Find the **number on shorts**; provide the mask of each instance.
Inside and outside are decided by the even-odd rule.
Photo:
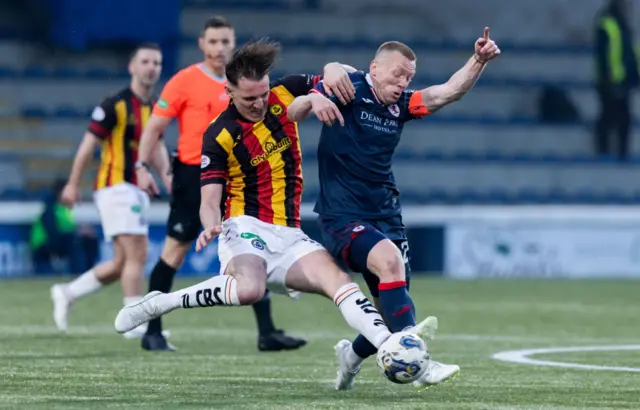
[[[408,257],[409,250],[409,246],[408,241],[404,241],[400,243],[399,247],[402,254],[403,259],[404,263],[409,263],[409,255]]]

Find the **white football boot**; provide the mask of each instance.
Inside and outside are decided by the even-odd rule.
[[[53,304],[53,316],[54,322],[59,331],[65,332],[68,328],[68,313],[73,303],[73,301],[65,295],[63,283],[51,286],[50,293]]]
[[[149,324],[145,323],[143,324],[138,326],[133,329],[122,334],[122,336],[126,339],[131,339],[142,338],[146,332],[147,330],[148,325]]]
[[[175,309],[176,308],[166,303],[166,298],[160,298],[158,297],[166,294],[158,291],[154,291],[147,294],[142,300],[123,307],[119,312],[115,320],[114,325],[117,332],[122,333],[129,332],[153,319],[157,318]]]
[[[352,344],[349,340],[343,339],[336,344],[334,348],[338,361],[338,370],[335,385],[336,390],[348,390],[352,389],[356,375],[360,372],[360,366],[353,367],[349,362],[347,355],[348,350],[351,349]]]
[[[460,373],[460,366],[454,365],[444,364],[430,359],[425,370],[418,380],[413,382],[414,387],[421,389],[425,389],[438,384],[443,383],[454,378]],[[438,327],[438,321],[436,317],[430,316],[423,321],[408,330],[408,331],[417,335],[423,339],[426,344],[428,340],[433,340]]]

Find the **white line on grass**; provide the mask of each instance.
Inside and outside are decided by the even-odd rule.
[[[606,366],[574,363],[535,359],[528,357],[533,355],[544,354],[579,352],[614,351],[636,351],[640,350],[640,345],[619,345],[617,346],[578,346],[560,347],[532,349],[512,350],[495,353],[492,358],[497,360],[514,363],[541,366],[569,368],[592,370],[620,371],[625,372],[640,372],[640,368],[636,367],[612,366]]]

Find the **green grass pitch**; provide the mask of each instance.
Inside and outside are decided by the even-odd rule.
[[[353,391],[339,392],[332,389],[336,368],[333,346],[338,340],[355,336],[329,300],[307,295],[297,302],[275,294],[272,299],[276,324],[294,334],[307,336],[310,344],[297,352],[263,353],[257,352],[254,316],[250,308],[207,308],[173,312],[164,321],[179,352],[158,354],[141,351],[138,341],[125,340],[112,329],[113,320],[123,301],[118,284],[78,302],[71,313],[69,335],[58,334],[52,324],[49,291],[52,279],[0,281],[0,408],[33,409],[397,409],[640,409],[640,372],[545,367],[496,361],[491,355],[506,350],[576,346],[640,345],[640,281],[560,281],[504,280],[464,281],[416,278],[411,283],[419,318],[434,314],[440,318],[439,338],[430,343],[431,354],[436,360],[460,364],[462,371],[458,378],[449,383],[421,392],[385,381],[371,359],[364,364]],[[640,350],[541,354],[531,358],[594,365],[640,368]],[[180,279],[176,286],[185,286],[199,279]]]

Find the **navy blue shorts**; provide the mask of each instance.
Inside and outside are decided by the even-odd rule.
[[[406,279],[408,285],[411,276],[409,247],[405,228],[399,215],[384,219],[368,220],[351,216],[333,217],[319,217],[318,221],[321,232],[322,244],[338,262],[346,266],[352,271],[362,273],[372,295],[377,298],[379,294],[378,288],[379,278],[367,268],[367,257],[372,248],[379,242],[385,239],[391,240],[401,251],[405,264]]]

